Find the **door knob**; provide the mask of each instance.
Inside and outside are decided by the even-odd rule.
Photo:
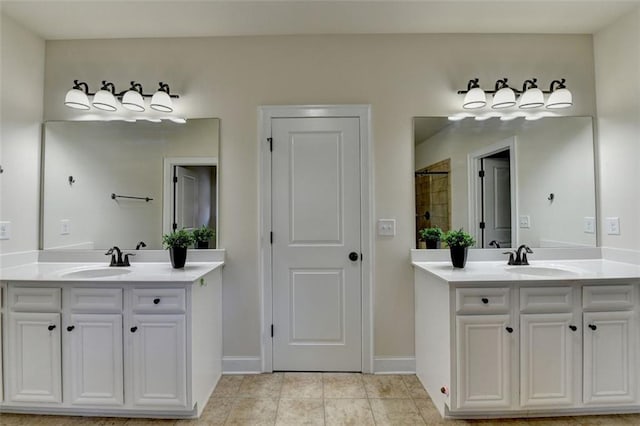
[[[350,260],[355,262],[356,261],[357,261],[359,257],[357,252],[351,252],[348,257],[349,257]]]

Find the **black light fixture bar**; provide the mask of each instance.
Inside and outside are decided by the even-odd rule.
[[[128,90],[136,90],[141,96],[151,98],[154,93],[143,93],[143,89],[141,84],[131,80],[131,87],[128,89],[117,93],[114,83],[103,80],[102,85],[100,90],[106,90],[112,93],[116,97],[121,99]],[[96,93],[89,92],[89,87],[87,83],[83,81],[75,80],[74,81],[73,89],[77,89],[83,91],[88,96],[94,96]],[[170,89],[167,83],[160,82],[158,90],[166,92],[170,97],[175,99],[179,98],[179,95],[170,93]]]
[[[556,90],[566,88],[566,78],[551,81],[549,90],[542,90],[543,93],[550,94]],[[537,83],[537,78],[532,78],[524,81],[522,90],[512,88],[516,95],[520,95],[530,88],[538,88]],[[494,90],[485,90],[484,92],[488,94],[495,94],[500,89],[506,87],[510,87],[507,83],[508,79],[505,77],[496,81],[494,88]],[[458,90],[456,94],[466,94],[472,89],[479,88],[479,78],[476,78],[469,80],[466,90]]]

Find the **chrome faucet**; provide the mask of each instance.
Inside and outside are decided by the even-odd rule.
[[[123,254],[120,248],[116,246],[114,246],[105,253],[105,255],[111,255],[111,261],[109,266],[114,267],[125,267],[130,266],[129,256],[136,256],[132,253],[125,253],[123,258]]]
[[[533,252],[528,246],[523,244],[524,245],[520,245],[516,251],[505,252],[502,254],[509,254],[508,265],[515,265],[520,266],[525,265],[529,265],[527,257],[527,253],[532,254]]]

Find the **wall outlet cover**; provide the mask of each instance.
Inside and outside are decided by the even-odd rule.
[[[606,217],[605,219],[605,223],[606,233],[609,235],[620,235],[620,222],[618,217]]]
[[[70,220],[66,219],[60,221],[61,228],[60,229],[60,234],[62,235],[66,235],[70,234]]]
[[[519,227],[522,228],[530,228],[531,224],[531,220],[529,215],[520,215],[519,218]]]
[[[592,234],[595,233],[596,229],[596,222],[595,217],[584,217],[583,222],[584,233],[588,233]]]
[[[0,222],[0,240],[9,240],[11,237],[11,222],[3,221],[5,222]]]
[[[378,235],[383,236],[396,236],[396,219],[378,219]]]

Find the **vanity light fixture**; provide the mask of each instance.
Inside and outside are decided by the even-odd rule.
[[[467,91],[458,91],[459,94],[465,93],[465,97],[463,103],[463,109],[477,109],[486,106],[486,95],[483,89],[478,86],[479,79],[477,78],[468,81]]]
[[[544,105],[544,95],[542,91],[536,86],[537,78],[532,78],[534,79],[524,80],[522,94],[519,105],[519,109],[529,109],[536,108],[540,107]]]
[[[508,79],[504,78],[496,81],[494,95],[492,105],[492,109],[502,109],[511,107],[516,105],[516,95],[513,89],[509,87],[507,83]]]
[[[551,93],[547,101],[546,108],[551,109],[559,109],[571,107],[573,105],[572,96],[571,92],[566,88],[565,84],[565,80],[564,78],[560,80],[555,80],[551,82],[550,88],[549,92]],[[558,85],[554,90],[554,85]]]
[[[145,97],[151,98],[150,107],[155,110],[166,113],[170,113],[174,111],[172,99],[179,98],[179,95],[170,93],[170,89],[167,83],[160,82],[158,90],[152,94],[145,94],[141,84],[132,80],[129,90],[118,92],[113,83],[103,80],[100,90],[95,93],[90,93],[88,83],[74,80],[74,85],[67,93],[65,97],[65,105],[71,108],[83,110],[88,110],[92,107],[105,111],[113,112],[118,110],[118,100],[121,100],[123,107],[134,112],[143,112],[146,110],[144,102]],[[89,96],[93,96],[92,103],[89,102]]]

